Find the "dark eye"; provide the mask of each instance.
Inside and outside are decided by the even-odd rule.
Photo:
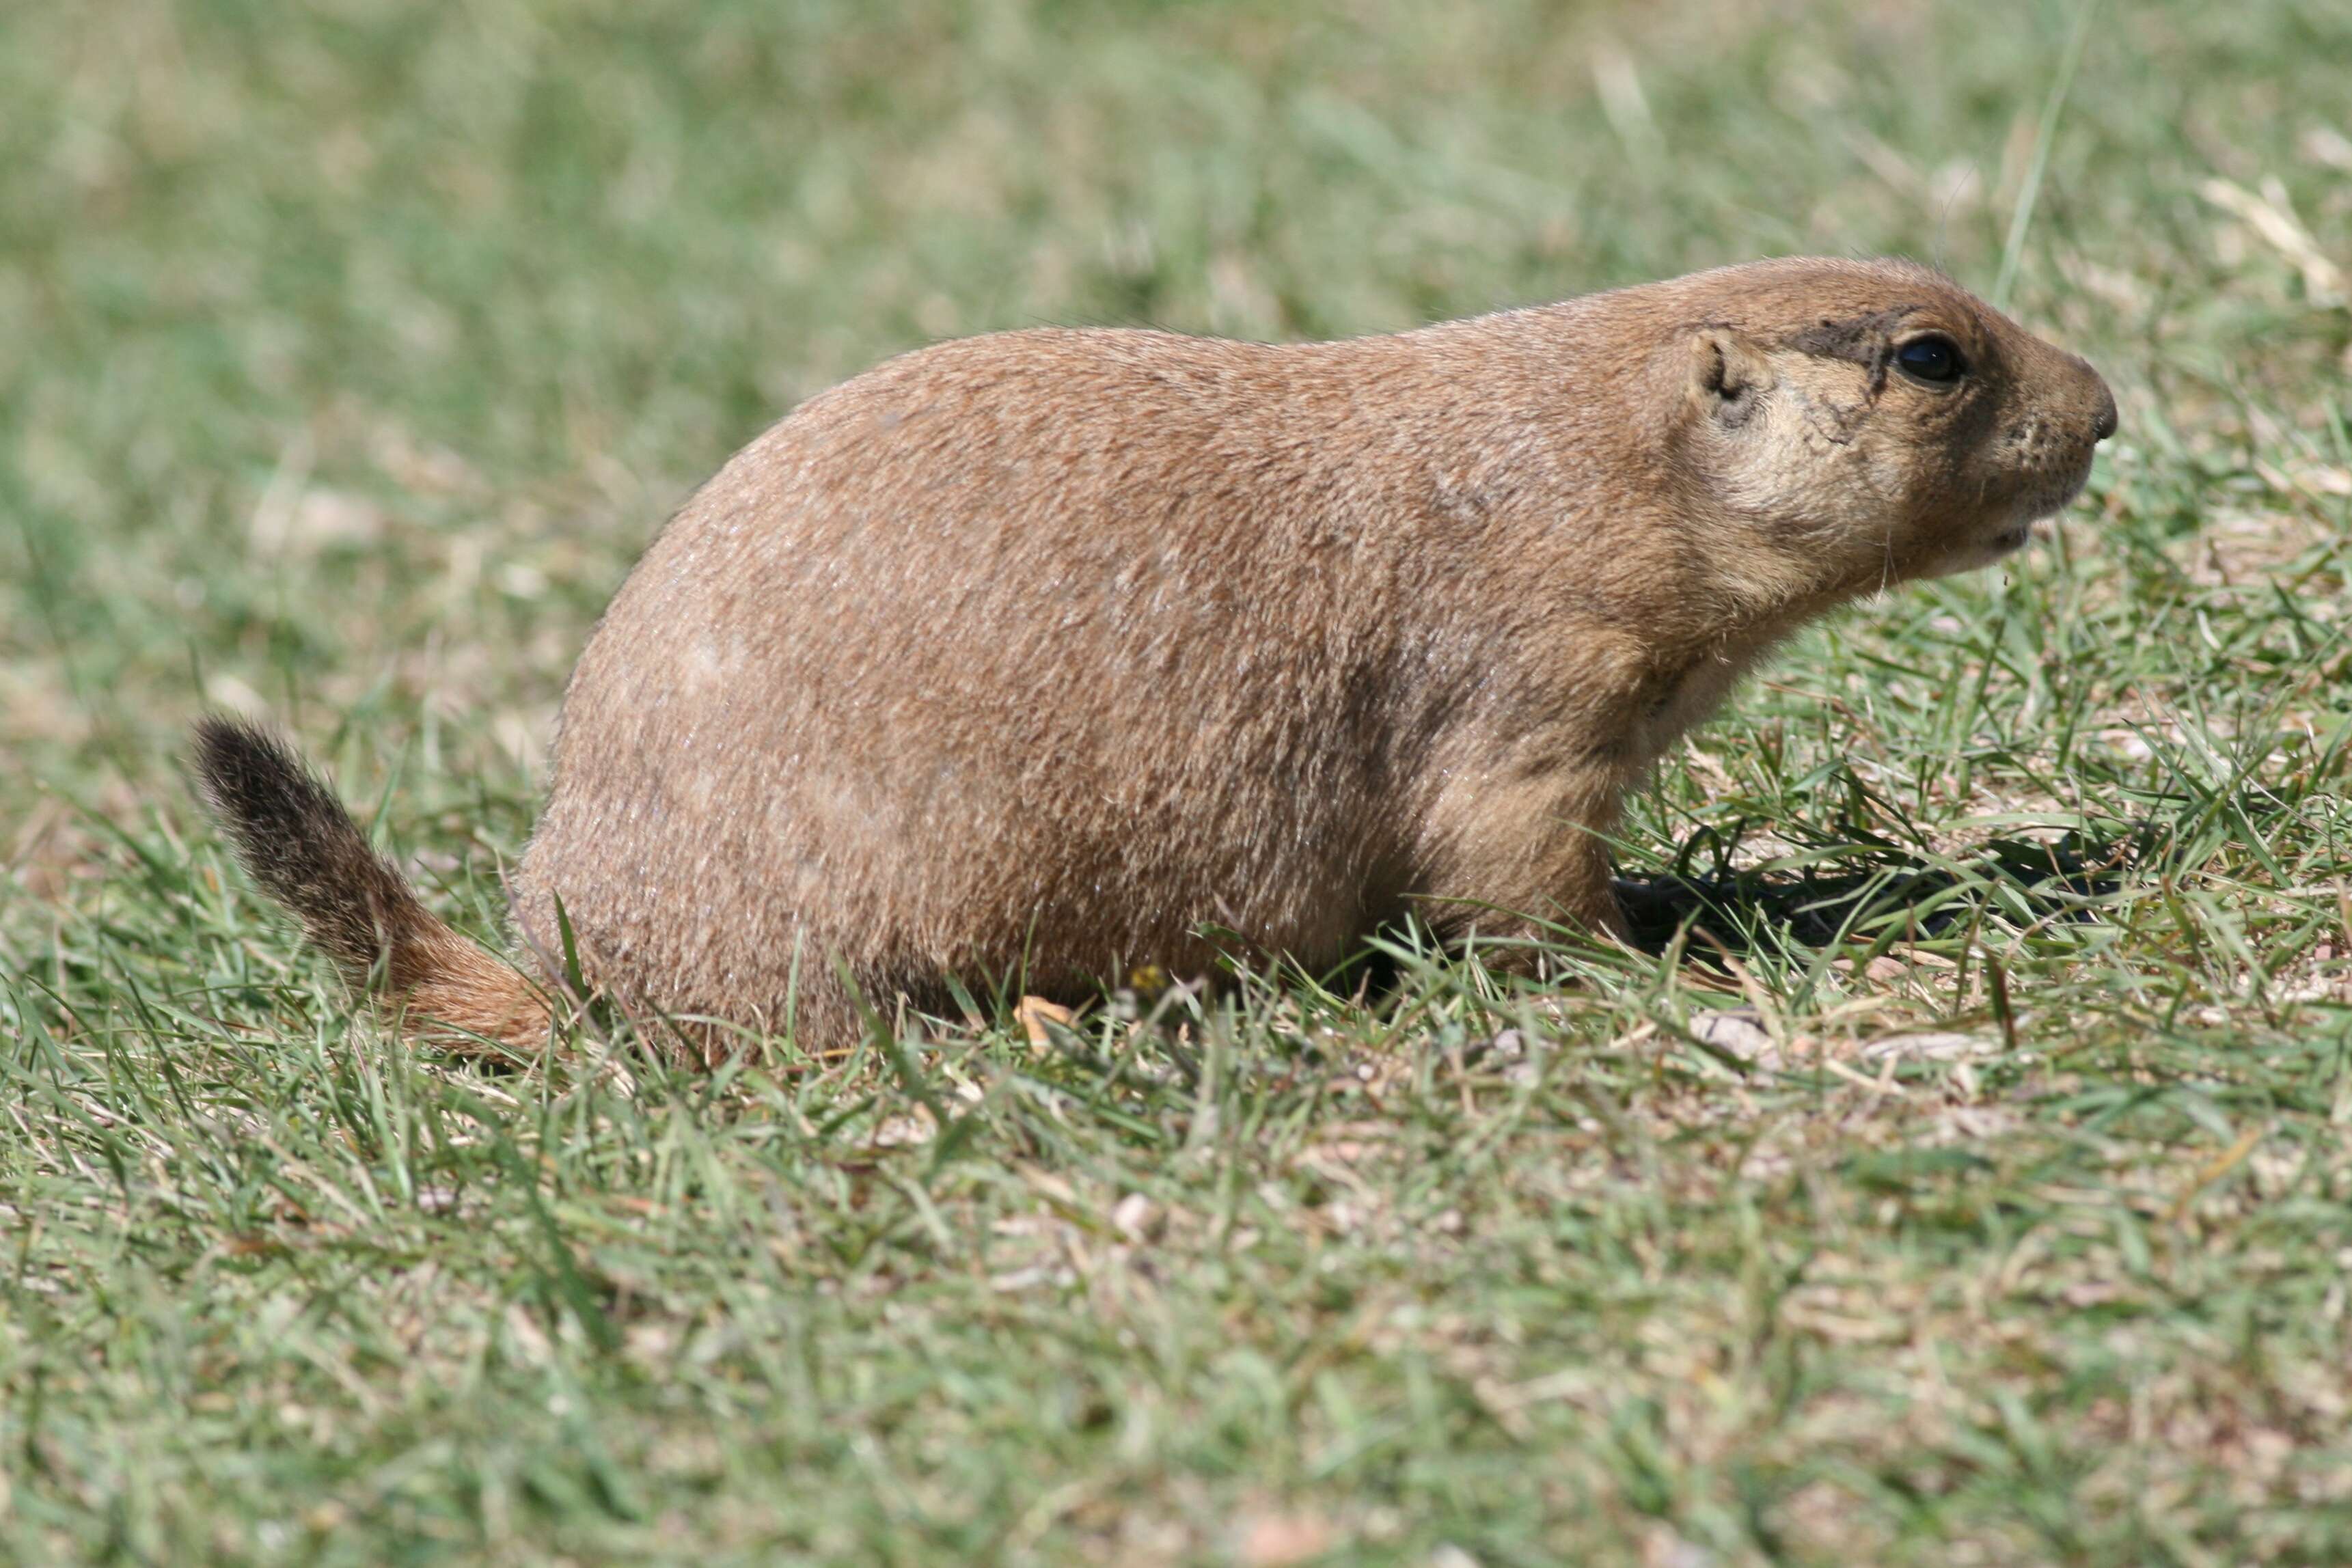
[[[1959,379],[1964,368],[1958,348],[1948,339],[1935,334],[1911,340],[1897,348],[1895,357],[1896,365],[1910,377],[1931,383],[1948,383]]]

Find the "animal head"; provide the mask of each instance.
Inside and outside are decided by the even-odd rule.
[[[1797,260],[1725,269],[1667,284],[1687,321],[1668,370],[1685,380],[1671,444],[1676,467],[1698,480],[1720,553],[1753,575],[1759,553],[1783,585],[1842,593],[1984,566],[2024,546],[2033,522],[2061,511],[2088,478],[2095,446],[2116,429],[2116,405],[2104,380],[2084,360],[2042,341],[1936,272],[1905,263]]]

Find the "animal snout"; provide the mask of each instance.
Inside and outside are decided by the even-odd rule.
[[[2105,441],[2115,434],[2118,427],[2118,410],[2114,395],[2103,379],[2096,379],[2095,374],[2097,394],[2093,419],[2093,440],[2095,444]]]
[[[2088,424],[2089,443],[2095,445],[2113,436],[2118,428],[2118,409],[2110,387],[2094,367],[2080,358],[2068,355],[2077,374],[2081,405],[2089,416]]]

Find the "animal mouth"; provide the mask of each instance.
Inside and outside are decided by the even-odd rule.
[[[2028,497],[2015,515],[2018,518],[1986,537],[1984,546],[1998,557],[2021,549],[2034,539],[2037,524],[2045,519],[2055,519],[2082,493],[2090,473],[2091,465],[2087,454],[2072,471]]]

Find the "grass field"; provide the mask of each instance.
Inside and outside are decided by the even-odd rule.
[[[728,1563],[2216,1564],[2352,1562],[2352,819],[2339,800],[2351,727],[2352,2],[2106,0],[2058,101],[2080,13],[2063,5],[1339,0],[95,0],[0,10],[0,1558],[32,1563]],[[1370,1003],[1272,976],[1228,1003],[1124,1001],[1040,1049],[1010,1022],[820,1063],[780,1042],[712,1078],[672,1076],[624,1036],[520,1074],[460,1066],[385,1040],[231,867],[176,771],[184,724],[208,705],[265,711],[311,747],[458,923],[494,938],[566,668],[629,560],[692,484],[801,395],[928,338],[1043,321],[1129,321],[1253,336],[1359,333],[1791,250],[1923,256],[2095,361],[2119,391],[2125,427],[2058,537],[2002,572],[1902,591],[1812,632],[1669,766],[1636,809],[1622,871],[1708,881],[1699,921],[1655,892],[1661,957],[1564,951],[1572,982],[1540,993],[1408,949]]]

